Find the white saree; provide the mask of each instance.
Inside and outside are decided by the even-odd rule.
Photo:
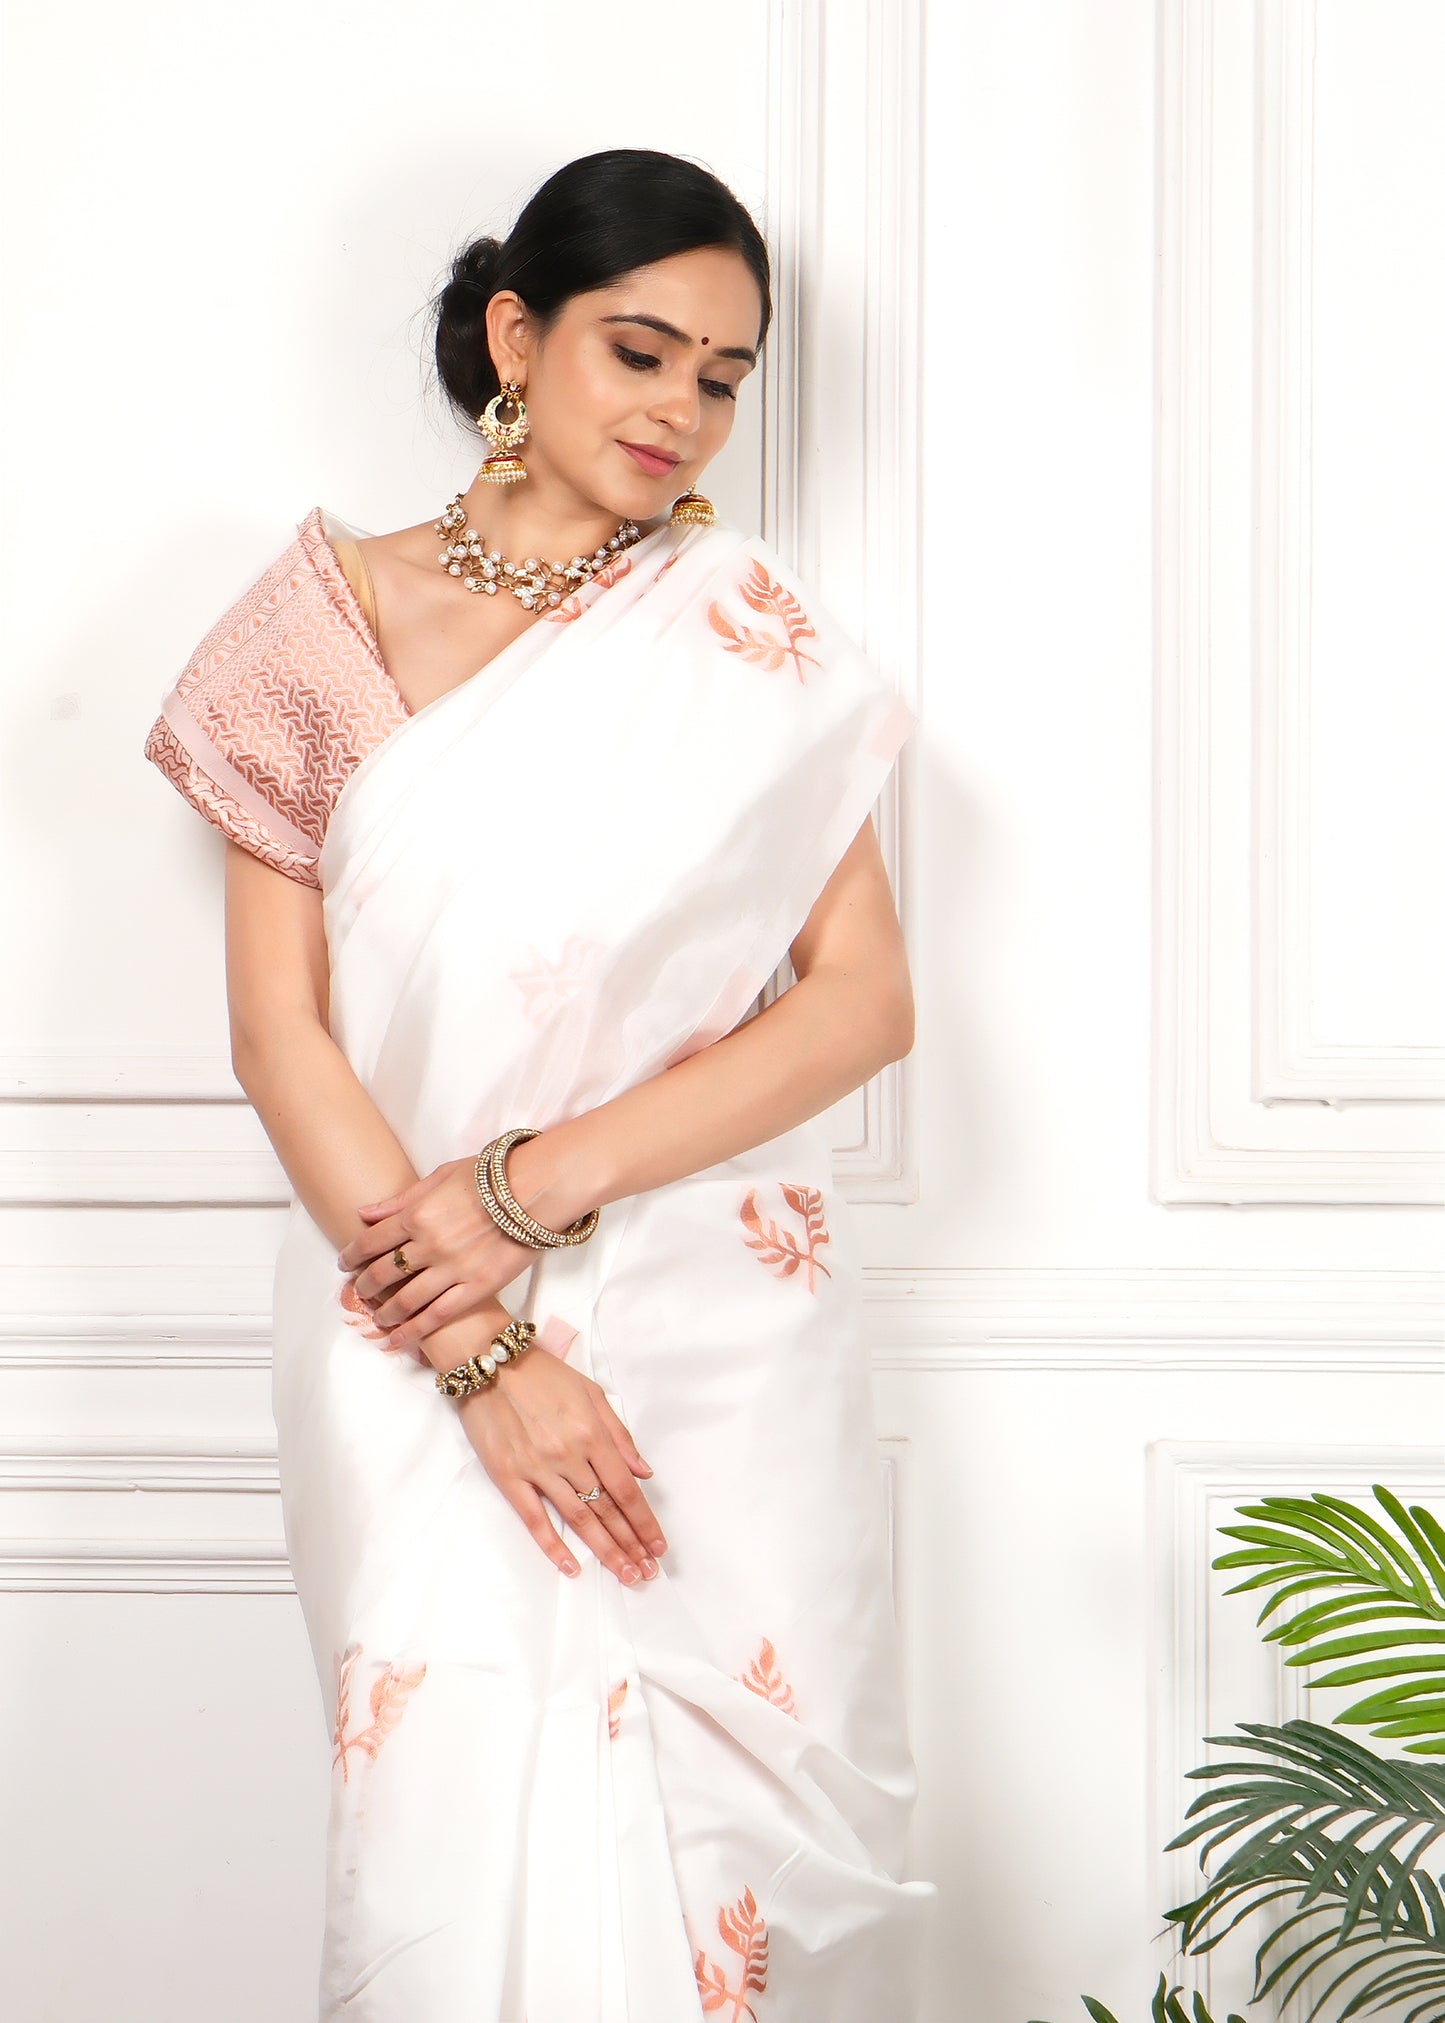
[[[320,2016],[369,2023],[911,2023],[934,1884],[902,1879],[915,1786],[890,1590],[889,1544],[853,1234],[819,1119],[731,1160],[605,1207],[589,1243],[545,1251],[500,1295],[511,1312],[573,1335],[566,1359],[599,1383],[655,1470],[641,1485],[669,1541],[656,1579],[625,1589],[557,1511],[581,1576],[561,1576],[481,1466],[428,1363],[377,1348],[327,1239],[296,1203],[276,1266],[273,1389],[287,1543],[318,1671],[334,1751]],[[319,854],[335,1038],[421,1174],[519,1123],[543,1129],[598,1105],[730,1032],[748,1012],[872,805],[915,717],[763,543],[722,525],[654,530],[595,584],[372,749],[342,786]]]

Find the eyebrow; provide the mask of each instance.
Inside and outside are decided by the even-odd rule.
[[[679,342],[690,345],[693,341],[683,331],[661,319],[647,314],[619,314],[600,318],[603,323],[627,323],[641,325]],[[755,351],[742,347],[709,347],[712,357],[738,359],[756,365],[757,355]]]

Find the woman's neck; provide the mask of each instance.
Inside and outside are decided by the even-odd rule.
[[[515,563],[530,557],[565,564],[574,556],[590,557],[615,534],[624,516],[590,507],[577,496],[530,474],[525,481],[500,486],[477,477],[461,497],[471,528],[481,535],[488,549],[496,551]]]

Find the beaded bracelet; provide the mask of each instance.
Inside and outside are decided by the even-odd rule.
[[[508,1184],[505,1171],[505,1157],[513,1145],[541,1135],[537,1129],[517,1127],[493,1139],[478,1155],[473,1169],[478,1193],[490,1216],[510,1239],[533,1249],[579,1244],[589,1238],[597,1226],[600,1212],[595,1208],[561,1231],[551,1230],[530,1216],[517,1201]]]
[[[476,1356],[446,1372],[437,1372],[435,1381],[438,1389],[446,1396],[460,1399],[496,1381],[499,1366],[515,1360],[528,1349],[537,1329],[532,1321],[510,1319],[503,1330],[493,1337],[488,1352]]]

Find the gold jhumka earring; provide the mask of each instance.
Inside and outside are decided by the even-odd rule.
[[[716,517],[715,511],[711,502],[697,493],[694,486],[690,486],[687,492],[674,502],[670,516],[672,524],[714,524]]]
[[[477,420],[478,426],[493,445],[493,453],[484,460],[477,475],[483,480],[497,485],[524,481],[528,474],[524,461],[515,452],[528,435],[528,421],[521,387],[516,381],[505,381]],[[515,419],[510,422],[501,421],[498,411],[504,403],[515,408]]]

